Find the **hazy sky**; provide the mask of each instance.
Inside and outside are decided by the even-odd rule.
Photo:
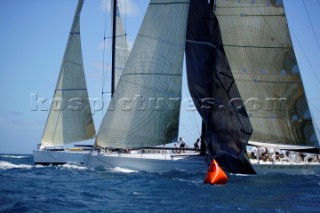
[[[0,0],[0,95],[1,99],[0,112],[0,153],[32,153],[32,151],[41,140],[42,134],[47,117],[49,111],[41,111],[49,108],[49,105],[45,106],[37,111],[31,111],[33,94],[37,94],[37,98],[44,98],[51,99],[55,88],[76,5],[78,0]],[[320,126],[320,43],[320,0],[285,0],[286,11],[290,30],[309,104],[312,113]],[[81,17],[81,31],[82,47],[87,85],[90,97],[101,98],[101,87],[103,44],[105,14],[104,10],[109,3],[109,0],[87,0],[83,7]],[[128,32],[128,42],[132,45],[149,0],[126,0],[127,4],[122,3],[122,9],[126,8],[125,24]],[[191,146],[199,133],[199,119],[195,119],[196,115],[187,113],[182,116],[180,130],[185,139]],[[94,116],[95,125],[97,129],[102,119],[102,112],[97,112]],[[106,49],[105,68],[108,72],[110,65],[110,50]],[[106,22],[107,36],[110,36],[110,19],[109,14]],[[187,89],[185,82],[182,90],[186,93]],[[106,86],[105,91],[110,90]]]

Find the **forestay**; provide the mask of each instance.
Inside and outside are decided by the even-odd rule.
[[[84,72],[81,47],[80,34],[80,13],[84,0],[79,0],[70,33],[61,68],[54,96],[41,143],[42,147],[55,146],[62,145],[75,142],[89,139],[95,137],[95,130],[92,118]]]
[[[126,64],[126,66],[121,76],[111,103],[100,127],[96,141],[96,145],[103,147],[126,148],[146,146],[151,146],[169,143],[177,139],[179,119],[179,114],[181,94],[181,78],[185,40],[189,0],[151,0],[139,32]]]

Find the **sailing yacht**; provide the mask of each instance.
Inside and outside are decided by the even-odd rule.
[[[54,94],[54,100],[58,100],[52,103],[50,111],[43,134],[41,143],[37,149],[33,151],[34,159],[34,164],[51,165],[70,163],[83,163],[83,154],[87,153],[93,149],[93,145],[81,145],[77,144],[69,148],[69,144],[91,139],[95,138],[96,134],[91,112],[83,65],[80,35],[80,15],[84,0],[79,0],[73,20],[67,45],[63,59],[58,80]],[[117,46],[114,51],[116,60],[116,69],[115,83],[117,83],[129,53],[129,50],[125,35],[124,29],[120,15],[119,6],[113,7],[116,12],[114,20],[117,27],[114,38],[117,37]]]
[[[97,150],[84,155],[84,163],[88,168],[108,167],[122,167],[136,170],[161,172],[176,169],[180,170],[205,171],[213,158],[228,172],[250,174],[270,172],[299,173],[306,171],[320,172],[320,163],[276,162],[251,161],[248,157],[246,146],[249,140],[261,142],[263,146],[285,144],[281,149],[307,152],[309,150],[319,152],[319,144],[315,134],[311,117],[305,116],[309,110],[291,41],[282,1],[268,0],[227,0],[208,1],[206,0],[151,0],[139,32],[112,99],[116,106],[110,106],[99,129],[95,142]],[[203,120],[205,132],[204,137],[207,150],[205,155],[190,150],[184,153],[172,153],[176,149],[162,147],[177,140],[181,92],[182,68],[184,52],[186,56],[188,82],[190,93],[197,109]],[[259,146],[254,141],[250,145]]]
[[[260,147],[268,147],[270,151],[274,149],[290,150],[297,153],[290,153],[293,155],[298,155],[298,153],[311,152],[319,155],[319,145],[301,78],[300,71],[296,58],[291,39],[284,6],[283,1],[217,1],[215,13],[219,22],[223,45],[233,77],[239,91],[242,100],[246,100],[246,109],[253,129],[249,144]],[[290,168],[290,165],[300,165],[300,171],[305,170],[301,164],[305,164],[303,160],[297,160],[295,156],[285,162],[261,161],[252,161],[255,170],[260,173],[266,171],[268,166],[274,168],[272,165],[277,164],[280,171],[286,164],[285,168]],[[320,166],[319,163],[308,163],[314,165],[309,167]]]

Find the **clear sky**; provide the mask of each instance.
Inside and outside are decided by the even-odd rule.
[[[37,97],[51,99],[54,91],[77,2],[77,0],[30,0],[26,1],[16,0],[0,0],[0,95],[1,99],[0,112],[0,153],[31,153],[38,143],[40,143],[48,112],[43,110],[50,108],[48,104],[35,111],[31,111],[33,94],[37,94]],[[290,30],[309,104],[313,116],[320,127],[320,41],[320,0],[285,0],[286,11]],[[104,27],[105,17],[105,9],[110,0],[86,0],[81,15],[81,31],[82,47],[87,85],[90,97],[101,98],[101,87]],[[125,24],[128,32],[128,42],[132,45],[149,0],[127,0],[126,4],[122,0],[122,9],[126,8]],[[184,137],[190,146],[199,134],[200,124],[194,113],[186,113],[181,116],[180,134]],[[102,113],[97,111],[93,116],[97,131],[102,118]],[[105,69],[109,73],[110,61],[110,52],[108,43],[106,51]],[[107,13],[107,35],[110,36],[110,17]],[[183,84],[183,92],[186,97],[187,83]],[[109,91],[108,84],[104,91]]]

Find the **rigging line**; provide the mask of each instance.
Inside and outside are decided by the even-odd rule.
[[[138,8],[141,15],[142,14],[142,10],[143,12],[142,7],[140,3],[140,0],[138,0],[136,3],[138,4]]]
[[[320,134],[320,128],[318,124],[317,120],[313,120],[315,121],[311,122],[315,125],[314,126],[319,134]],[[319,107],[311,102],[310,101],[311,105],[312,105],[319,111],[320,111]],[[311,110],[309,109],[310,110],[310,114],[311,114]]]
[[[309,109],[313,125],[316,129],[315,129],[320,135],[320,128],[316,119],[312,119],[312,117],[311,113],[312,113],[310,109]],[[316,108],[316,110],[320,111],[320,108],[315,104],[310,101],[309,103],[312,105],[313,105],[314,108]],[[318,140],[317,133],[316,135],[316,136]]]
[[[319,129],[319,125],[315,122],[315,126],[319,134],[320,134],[320,129]],[[316,136],[317,137],[317,136]],[[318,138],[317,138],[318,139]],[[319,141],[319,140],[318,140]]]
[[[317,122],[313,122],[315,127],[316,127],[316,129],[318,133],[319,134],[320,134],[320,130],[319,126]],[[317,140],[318,138],[316,133],[316,135]],[[318,139],[318,141],[319,141],[319,140]]]
[[[315,127],[319,134],[320,134],[320,128],[318,124],[317,120],[315,120],[311,123],[313,123]],[[318,110],[320,110],[320,108],[311,102],[310,101],[311,105],[312,105]],[[310,116],[311,115],[311,111],[309,108],[310,112]]]
[[[320,85],[320,80],[317,73],[316,72],[312,64],[307,56],[306,52],[305,51],[298,38],[293,30],[293,28],[291,27],[292,26],[288,24],[288,25],[292,30],[291,31],[294,36],[295,37],[298,44],[307,62],[311,69],[314,74],[314,75],[316,78],[316,79]]]
[[[105,10],[104,25],[103,46],[103,57],[102,61],[103,59],[102,65],[103,63],[102,72],[102,81],[101,89],[102,103],[104,100],[104,93],[103,89],[104,91],[104,87],[105,81],[104,83],[105,73],[105,56],[106,42],[106,38],[107,22],[107,0],[105,0],[105,4],[106,6]],[[102,109],[102,118],[104,114],[104,112],[103,107]]]
[[[311,102],[309,102],[310,104],[313,105],[314,108],[318,111],[320,112],[320,108],[317,105]],[[310,109],[309,110],[310,110]],[[311,111],[310,111],[311,112]]]
[[[311,20],[311,18],[306,5],[305,0],[303,0],[303,2],[305,9],[307,13],[308,19],[310,23],[313,30],[314,35],[318,45],[318,46],[320,50],[320,44],[315,30],[313,24]]]

